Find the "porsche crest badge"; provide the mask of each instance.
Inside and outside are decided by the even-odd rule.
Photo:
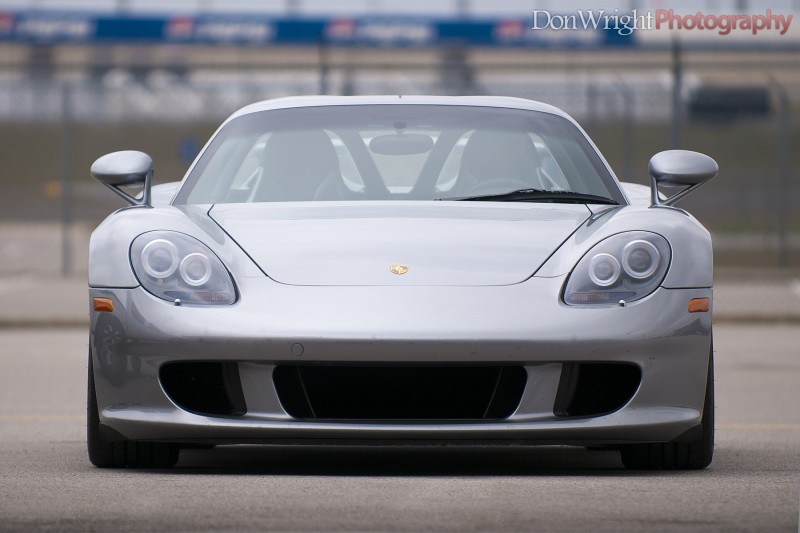
[[[390,271],[394,274],[398,275],[402,275],[408,272],[409,269],[408,266],[396,264],[390,266]]]

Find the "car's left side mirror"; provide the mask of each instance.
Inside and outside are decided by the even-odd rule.
[[[153,161],[147,154],[137,151],[119,151],[102,156],[93,163],[90,170],[92,177],[109,188],[131,205],[151,207],[151,185],[153,173]],[[128,187],[135,189],[141,188],[140,192],[134,196],[121,188]]]
[[[652,206],[669,206],[685,196],[717,175],[719,169],[715,160],[708,156],[698,152],[683,150],[670,150],[657,153],[651,158],[648,168],[651,180],[652,200]],[[659,194],[658,186],[669,187],[684,187],[686,188],[664,198]]]

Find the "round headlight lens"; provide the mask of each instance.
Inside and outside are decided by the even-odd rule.
[[[619,278],[621,270],[618,260],[613,256],[607,253],[600,253],[592,257],[589,267],[589,277],[594,284],[600,287],[607,287],[614,284]]]
[[[178,252],[176,246],[170,241],[163,239],[155,239],[144,246],[141,252],[141,258],[142,266],[146,273],[154,278],[160,279],[168,277],[173,274],[179,265]]]
[[[655,273],[659,266],[660,254],[657,248],[650,242],[643,240],[635,240],[626,245],[623,250],[622,264],[625,271],[628,275],[636,279],[647,279]]]
[[[191,253],[181,261],[179,269],[181,277],[186,283],[192,286],[200,286],[204,284],[210,279],[212,270],[209,258],[203,254],[199,253]]]

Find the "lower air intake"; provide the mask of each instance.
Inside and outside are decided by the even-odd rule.
[[[621,408],[633,397],[641,382],[641,369],[636,365],[620,363],[565,363],[562,368],[562,372],[554,407],[554,415],[562,417],[578,417],[597,416],[613,412]]]
[[[183,409],[194,413],[211,416],[237,416],[246,413],[246,407],[239,377],[237,362],[180,362],[178,363],[169,363],[161,367],[159,374],[162,387],[173,402]]]
[[[519,404],[528,376],[522,366],[369,366],[293,365],[276,367],[273,377],[279,398],[284,408],[292,417],[302,419],[439,420],[503,419],[511,415]]]

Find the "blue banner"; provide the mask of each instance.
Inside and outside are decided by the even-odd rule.
[[[101,44],[105,43],[202,44],[249,46],[286,45],[318,45],[322,43],[338,46],[427,47],[453,43],[476,46],[496,46],[550,48],[595,48],[609,46],[632,46],[635,42],[634,36],[620,36],[615,31],[593,30],[562,32],[532,29],[532,19],[442,20],[418,17],[343,17],[327,19],[303,19],[237,15],[207,15],[164,17],[112,16],[81,13],[29,12],[0,12],[0,40],[44,44],[77,43]]]

